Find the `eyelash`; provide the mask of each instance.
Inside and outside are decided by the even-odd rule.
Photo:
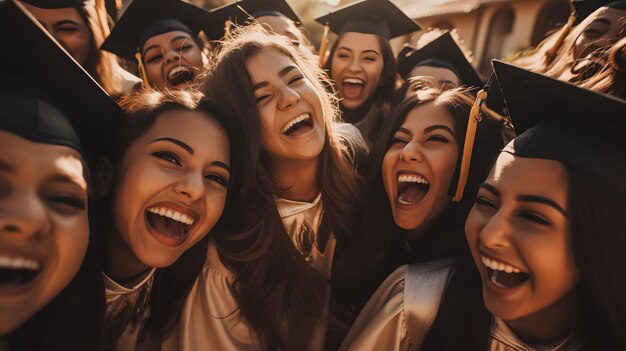
[[[215,174],[211,174],[204,177],[206,178],[213,181],[214,181],[223,186],[226,188],[229,186],[229,182],[223,177],[220,175]]]
[[[478,196],[475,201],[475,204],[481,206],[486,206],[490,208],[495,209],[497,208],[496,205],[486,198],[482,196]]]
[[[532,212],[525,211],[521,213],[520,212],[520,217],[525,218],[523,219],[529,220],[536,223],[540,225],[546,226],[551,224],[550,222],[541,216]]]
[[[176,154],[170,152],[164,151],[160,151],[152,154],[153,156],[161,159],[176,165],[178,166],[182,166],[182,164],[180,160]]]
[[[304,77],[302,75],[298,75],[296,76],[295,76],[289,80],[288,84],[290,85],[295,82],[302,80]]]
[[[147,63],[153,63],[158,61],[164,56],[160,54],[157,55],[152,57],[146,60]]]
[[[52,196],[48,199],[53,202],[65,205],[72,207],[76,209],[85,210],[86,206],[85,202],[81,199],[77,197],[70,195],[60,195],[58,196]]]
[[[435,135],[428,138],[429,141],[435,141],[439,142],[448,143],[449,141],[448,139],[443,136],[439,135]]]
[[[392,146],[393,144],[397,144],[399,143],[404,144],[409,143],[404,139],[396,137],[394,137],[391,141]]]

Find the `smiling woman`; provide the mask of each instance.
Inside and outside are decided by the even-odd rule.
[[[104,273],[107,302],[105,326],[107,344],[115,348],[132,348],[138,345],[157,345],[168,335],[179,316],[182,301],[199,273],[207,251],[207,234],[216,232],[219,222],[232,194],[229,185],[235,175],[238,148],[229,141],[236,139],[233,119],[213,102],[205,99],[196,91],[145,91],[130,96],[121,102],[130,116],[122,127],[112,159],[111,184],[100,189],[107,195],[103,202],[108,208],[101,214],[107,243],[106,262]],[[107,178],[107,172],[103,170],[100,178]]]

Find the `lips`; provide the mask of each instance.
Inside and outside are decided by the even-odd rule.
[[[176,86],[180,84],[193,81],[195,77],[192,71],[188,67],[184,66],[177,66],[171,70],[168,74],[167,79],[171,86]]]
[[[429,181],[424,176],[414,173],[402,172],[402,171],[397,174],[397,202],[402,205],[414,205],[421,201],[427,194],[430,188]]]
[[[190,209],[178,205],[162,203],[148,208],[145,212],[146,221],[154,237],[160,242],[168,246],[177,246],[184,242],[190,232],[193,225],[197,220],[198,216],[196,212]]]
[[[347,78],[342,81],[343,98],[356,99],[362,96],[365,89],[366,84],[364,80],[356,78]]]
[[[313,128],[313,120],[309,113],[303,113],[298,116],[292,119],[285,124],[281,130],[281,134],[288,136],[298,136],[306,133]]]
[[[42,263],[38,260],[23,256],[19,256],[0,254],[0,287],[4,288],[13,286],[14,287],[24,286],[34,280],[42,271]]]
[[[486,270],[487,278],[492,284],[501,289],[509,289],[516,288],[530,278],[529,274],[516,267],[510,265],[504,262],[482,255],[481,256],[481,260]]]

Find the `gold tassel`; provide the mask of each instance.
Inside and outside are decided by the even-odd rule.
[[[108,36],[110,32],[109,29],[107,21],[108,21],[108,16],[105,3],[105,0],[96,0],[95,3],[95,8],[97,16],[98,23],[100,27],[101,32],[103,36]]]
[[[487,89],[485,88],[479,91],[472,107],[469,115],[467,129],[465,139],[460,171],[459,174],[459,178],[456,191],[452,201],[459,202],[462,200],[465,188],[467,183],[476,133],[477,125],[482,119],[480,113],[481,107],[487,96]]]
[[[576,20],[576,15],[574,12],[569,15],[568,21],[562,28],[554,44],[550,49],[546,51],[545,56],[546,63],[552,62],[556,56],[557,52],[563,43],[565,38],[571,30]]]
[[[224,39],[230,39],[231,35],[231,28],[233,23],[232,22],[229,18],[225,21],[224,32]]]
[[[323,67],[324,63],[325,53],[326,55],[326,49],[328,42],[329,27],[329,23],[327,21],[324,26],[324,30],[322,38],[320,43],[319,56],[319,63],[320,67]]]
[[[138,63],[138,70],[143,83],[143,87],[146,88],[150,87],[146,71],[142,61],[142,56],[140,52],[135,52],[135,57]]]

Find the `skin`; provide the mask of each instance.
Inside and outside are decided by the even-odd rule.
[[[582,59],[593,53],[599,49],[606,48],[616,43],[620,38],[624,36],[624,32],[626,28],[626,11],[605,7],[601,7],[589,16],[586,22],[589,23],[576,39],[573,48],[575,59]]]
[[[309,45],[306,45],[310,42],[305,37],[301,30],[299,29],[291,19],[283,16],[261,16],[256,19],[258,23],[259,23],[271,32],[285,36],[290,39],[292,43],[305,57],[309,57],[313,60],[317,59],[313,52],[313,48]]]
[[[466,223],[466,236],[473,257],[483,280],[483,298],[486,306],[492,314],[501,318],[523,339],[532,343],[546,343],[555,341],[565,336],[571,331],[576,308],[572,306],[574,299],[573,290],[577,280],[577,273],[570,242],[567,201],[568,177],[564,166],[557,161],[519,157],[503,152],[498,158],[488,178],[479,190],[476,202],[470,213]],[[480,256],[485,256],[510,265],[529,275],[527,280],[516,286],[508,288],[497,287],[491,281]]]
[[[33,6],[26,3],[22,3],[31,13],[45,28],[68,52],[80,65],[85,65],[90,49],[92,41],[92,34],[90,29],[87,24],[75,8],[45,9]]]
[[[371,98],[374,94],[379,86],[384,65],[382,51],[377,36],[372,34],[367,34],[352,32],[348,32],[343,35],[331,59],[332,63],[331,78],[335,81],[342,106],[347,109],[355,109],[359,107]],[[346,96],[344,89],[344,79],[359,79],[365,84],[362,92],[355,96]]]
[[[382,170],[383,182],[389,199],[394,220],[399,227],[407,231],[409,238],[417,236],[425,224],[436,218],[451,200],[447,192],[455,169],[459,151],[459,147],[454,134],[455,128],[453,117],[444,109],[431,103],[426,103],[417,107],[410,111],[398,131],[394,134],[391,145],[383,159]],[[430,185],[429,191],[424,198],[415,204],[410,205],[402,204],[398,201],[398,174],[410,174],[419,175],[426,179]]]
[[[0,284],[0,336],[9,333],[17,328],[56,297],[66,287],[76,274],[86,254],[89,238],[89,227],[87,211],[87,184],[83,174],[83,162],[78,152],[68,147],[33,142],[0,129],[0,258],[23,258],[38,262],[41,271],[33,280],[25,284]]]
[[[139,138],[130,145],[120,165],[117,181],[113,194],[113,220],[116,232],[107,236],[108,246],[107,272],[114,276],[126,277],[135,275],[149,267],[166,267],[172,264],[187,250],[209,233],[222,214],[226,199],[230,157],[229,140],[225,131],[215,119],[201,111],[169,110],[158,115],[153,125]],[[146,211],[153,206],[169,208],[191,216],[195,219],[183,240],[172,241],[156,234],[146,219]]]
[[[324,146],[326,124],[320,96],[315,87],[298,66],[290,58],[274,49],[267,48],[246,60],[246,67],[252,82],[262,125],[262,148],[268,155],[272,174],[282,187],[289,190],[294,198],[309,199],[317,195],[316,177],[318,158]],[[313,122],[313,127],[300,135],[284,135],[282,131],[286,123],[307,112]]]
[[[410,72],[408,76],[409,77],[426,76],[435,78],[432,81],[439,87],[445,87],[446,89],[450,89],[458,87],[462,85],[461,79],[452,71],[446,68],[437,67],[429,66],[419,66],[413,68]]]
[[[147,40],[142,49],[142,55],[145,68],[149,83],[158,89],[168,88],[183,89],[192,85],[194,81],[188,81],[172,86],[168,80],[168,76],[173,69],[180,67],[186,67],[196,78],[203,68],[203,54],[201,49],[189,35],[190,34],[180,31],[173,31],[153,36]]]

